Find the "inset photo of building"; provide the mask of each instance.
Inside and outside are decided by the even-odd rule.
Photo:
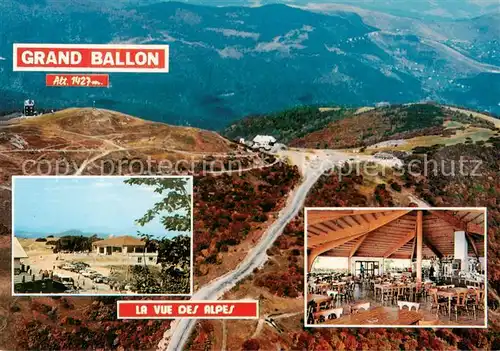
[[[305,234],[306,282],[305,318],[307,327],[427,327],[431,326],[448,327],[487,328],[486,242],[487,224],[486,208],[307,208],[305,216]]]
[[[13,295],[129,295],[190,295],[192,291],[192,176],[121,177],[79,176],[46,177],[16,176],[13,180],[13,208],[12,212],[13,234],[12,247]]]

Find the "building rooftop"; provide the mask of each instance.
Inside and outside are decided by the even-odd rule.
[[[14,258],[19,259],[24,258],[28,258],[28,256],[25,251],[16,237],[14,237],[13,246],[13,252]]]
[[[93,243],[93,245],[98,246],[145,246],[145,242],[140,239],[136,237],[128,236],[118,236],[120,237],[116,237],[108,239],[97,241]]]
[[[258,135],[254,137],[253,141],[257,143],[275,142],[276,142],[276,140],[273,136],[265,135]]]

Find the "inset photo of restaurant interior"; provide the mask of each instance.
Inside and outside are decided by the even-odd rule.
[[[486,208],[464,209],[460,208],[434,209],[405,208],[375,209],[343,209],[306,208],[306,215],[306,327],[362,326],[367,327],[467,327],[486,328]]]

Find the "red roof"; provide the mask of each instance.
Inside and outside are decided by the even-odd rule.
[[[136,237],[128,236],[119,236],[121,237],[116,237],[108,239],[97,241],[93,243],[93,245],[98,246],[145,246],[145,242],[140,239]]]

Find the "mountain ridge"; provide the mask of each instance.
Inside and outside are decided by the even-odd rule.
[[[189,125],[212,130],[219,130],[244,116],[267,113],[297,106],[334,104],[371,105],[381,101],[396,103],[429,99],[448,104],[458,104],[485,111],[499,112],[496,86],[500,85],[500,74],[488,73],[483,64],[500,66],[500,57],[494,52],[495,42],[479,40],[467,26],[470,21],[452,30],[430,29],[435,33],[441,31],[446,34],[437,45],[425,41],[426,37],[407,32],[394,36],[383,32],[383,26],[374,27],[357,13],[343,11],[326,14],[291,7],[283,4],[260,7],[210,7],[168,2],[154,5],[121,7],[117,10],[103,10],[97,5],[82,9],[79,5],[64,7],[52,13],[49,0],[48,5],[38,4],[35,11],[18,3],[2,3],[6,10],[2,16],[5,39],[0,45],[0,55],[6,59],[0,61],[0,105],[4,111],[19,109],[24,98],[34,98],[38,107],[58,109],[71,106],[90,106],[94,100],[98,108],[116,110],[160,122],[178,125]],[[86,88],[57,90],[45,87],[44,73],[10,72],[12,42],[31,42],[168,44],[171,48],[171,70],[169,74],[143,75],[111,74],[111,88],[105,89]],[[465,30],[465,41],[448,41]],[[494,28],[494,18],[484,17],[488,28]],[[493,88],[484,92],[484,80],[488,80]],[[37,22],[37,31],[29,30]],[[56,15],[63,9],[65,16]]]

